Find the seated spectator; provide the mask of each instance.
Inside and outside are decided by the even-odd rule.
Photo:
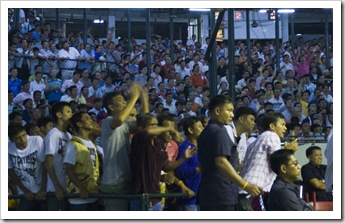
[[[299,197],[299,191],[298,186],[293,182],[298,179],[301,169],[301,168],[295,156],[294,155],[294,151],[285,149],[283,150],[278,150],[271,154],[270,159],[270,165],[273,172],[277,174],[277,176],[272,186],[268,199],[268,211],[299,211],[310,210],[309,206],[303,199]]]
[[[310,146],[306,151],[306,155],[310,163],[305,164],[302,168],[301,172],[303,180],[304,186],[304,192],[309,194],[309,197],[312,199],[314,191],[316,194],[316,201],[333,201],[333,197],[331,192],[326,192],[325,178],[325,174],[327,166],[322,164],[323,157],[321,148],[317,146]]]

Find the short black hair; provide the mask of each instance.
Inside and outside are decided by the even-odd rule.
[[[168,115],[159,115],[161,116],[157,117],[158,123],[159,126],[163,126],[163,122],[166,121],[170,121],[174,122],[174,118],[172,116]]]
[[[311,155],[312,155],[314,150],[321,150],[321,148],[317,146],[309,146],[311,147],[307,148],[306,152],[306,156],[307,158]]]
[[[69,103],[64,101],[60,101],[55,103],[54,103],[52,107],[52,117],[55,123],[58,121],[58,118],[56,114],[59,112],[62,112],[64,107],[66,106],[70,107]]]
[[[291,155],[294,155],[294,151],[293,150],[285,149],[280,149],[271,154],[270,158],[269,158],[272,171],[278,175],[280,175],[280,169],[281,165],[287,165],[290,159]]]
[[[237,108],[235,112],[234,119],[234,120],[238,120],[241,116],[246,115],[253,115],[256,119],[256,113],[252,108],[244,106]]]
[[[21,124],[15,123],[11,123],[10,125],[9,123],[8,130],[8,136],[11,141],[15,135],[23,131],[25,131],[24,125],[23,127]]]
[[[71,123],[74,130],[77,132],[79,131],[79,126],[77,124],[78,122],[82,122],[81,121],[83,114],[87,114],[88,113],[83,111],[79,111],[74,114],[73,115],[71,119]]]
[[[191,116],[193,117],[184,118],[181,122],[181,123],[183,127],[184,135],[187,136],[191,134],[189,132],[188,129],[193,127],[195,123],[199,122],[198,121],[202,122],[201,121],[198,117],[195,117]]]
[[[53,119],[49,116],[44,116],[46,117],[42,117],[37,120],[37,125],[40,129],[43,125],[45,127],[49,122],[53,122]]]
[[[279,119],[283,119],[284,121],[284,116],[280,113],[276,113],[276,112],[272,114],[267,114],[263,119],[263,129],[264,131],[269,130],[270,126],[270,124],[272,124],[276,125],[276,123],[277,123]]]
[[[209,107],[209,111],[213,111],[216,107],[221,107],[228,103],[234,104],[233,100],[228,96],[224,95],[217,95],[215,96],[211,99]]]
[[[103,97],[103,104],[106,109],[107,109],[107,113],[110,114],[111,112],[109,108],[109,106],[112,102],[113,98],[114,98],[119,95],[122,95],[118,92],[110,92],[106,93]]]

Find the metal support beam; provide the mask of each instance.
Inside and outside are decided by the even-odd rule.
[[[56,8],[55,10],[56,14],[55,25],[55,29],[58,29],[59,27],[59,21],[60,23],[59,18],[60,20],[59,15],[59,8]]]
[[[146,64],[148,71],[148,75],[150,75],[151,71],[150,66],[151,68],[151,58],[150,54],[151,42],[150,43],[151,38],[150,21],[150,10],[148,7],[146,10],[146,54]]]
[[[234,24],[234,9],[230,9],[229,7],[228,12],[228,55],[229,60],[228,62],[229,82],[229,93],[230,97],[234,100],[236,95],[235,94],[235,79],[236,81],[235,75],[236,77],[235,70],[235,59],[234,55],[235,55],[234,49],[235,43],[235,38],[234,29],[235,31]]]
[[[9,33],[15,29],[17,29],[19,25],[20,9],[16,8],[14,9],[13,10],[13,23],[11,29]]]
[[[88,33],[87,29],[88,31],[87,24],[87,10],[88,9],[84,8],[83,13],[83,43],[86,44],[87,42],[87,37]]]
[[[215,24],[215,13],[214,9],[211,9],[210,14],[210,27],[213,27],[209,45],[206,51],[205,56],[206,59],[209,63],[209,78],[210,96],[211,98],[217,94],[216,90],[217,86],[216,79],[217,61],[216,54],[216,35],[218,31],[225,12],[224,10],[220,11],[217,20]],[[211,55],[211,50],[212,52],[212,58]]]
[[[128,29],[127,27],[128,31],[128,38],[127,36],[128,42],[128,52],[131,52],[132,50],[131,35],[131,26],[130,13],[130,9],[128,9],[127,11],[127,15]]]
[[[170,38],[169,36],[170,42],[170,55],[169,55],[171,59],[171,63],[174,64],[174,57],[173,59],[174,55],[174,29],[173,18],[174,18],[171,12],[171,9],[170,11],[169,28],[169,32]]]
[[[246,9],[246,36],[247,40],[246,38],[247,50],[247,57],[248,65],[251,66],[251,59],[250,42],[250,26],[249,13],[249,9]]]
[[[277,71],[280,71],[280,54],[279,37],[279,20],[278,9],[275,9],[275,40],[276,50],[275,48],[276,54],[276,65]]]
[[[326,49],[326,69],[329,69],[329,26],[328,17],[329,9],[324,9],[325,11],[325,41],[326,47],[325,45]]]
[[[294,21],[294,13],[291,13],[291,41],[293,51],[295,48],[295,35],[294,24],[295,26]]]

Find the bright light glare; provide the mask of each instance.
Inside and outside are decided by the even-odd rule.
[[[100,24],[104,23],[104,20],[103,20],[96,19],[92,22],[96,24]]]
[[[278,9],[278,13],[293,13],[296,11],[293,9]]]
[[[267,11],[267,9],[261,9],[260,8],[259,13],[266,13]]]
[[[211,10],[208,8],[189,8],[189,11],[203,11],[207,12]]]

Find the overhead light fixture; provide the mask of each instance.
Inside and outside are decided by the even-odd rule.
[[[93,20],[93,23],[96,24],[103,24],[104,22],[104,20],[100,19],[97,19]]]
[[[259,13],[267,13],[267,9],[261,9],[260,8]]]
[[[293,13],[296,11],[293,9],[278,9],[278,13]]]
[[[295,35],[297,36],[301,36],[303,35],[299,33],[297,34]]]
[[[211,10],[208,8],[189,8],[189,11],[195,11],[204,12],[208,12]]]

